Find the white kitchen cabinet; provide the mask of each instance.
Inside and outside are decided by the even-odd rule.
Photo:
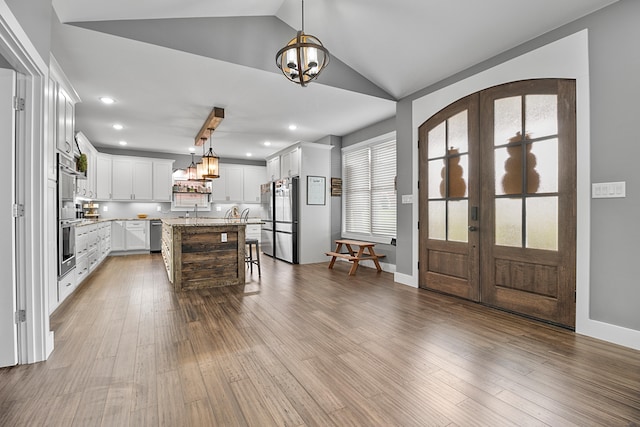
[[[300,174],[299,168],[300,160],[300,152],[298,147],[296,147],[284,153],[280,157],[280,177],[283,178],[297,176]]]
[[[56,145],[57,150],[68,157],[73,158],[75,150],[76,151],[73,131],[74,125],[74,106],[67,94],[62,89],[58,89],[57,94],[56,112],[57,122]]]
[[[112,200],[132,200],[141,201],[152,200],[153,196],[153,189],[152,182],[153,176],[152,172],[153,168],[153,164],[150,159],[119,156],[112,156]]]
[[[172,171],[174,160],[169,160],[165,161],[161,160],[153,160],[153,177],[152,181],[153,195],[153,201],[166,202],[171,201],[172,193]]]
[[[126,247],[125,246],[125,225],[126,221],[111,221],[111,251],[124,251]]]
[[[262,166],[244,166],[243,193],[243,198],[245,203],[260,203],[261,192],[260,191],[260,186],[267,182],[266,168]]]
[[[220,177],[212,181],[212,202],[219,202],[246,203],[260,203],[260,185],[267,181],[266,174],[266,168],[261,166],[220,164]]]
[[[219,167],[220,173],[220,177],[212,181],[212,200],[215,202],[243,202],[243,168],[239,165],[230,165],[220,164]]]
[[[77,278],[76,273],[77,269],[75,268],[70,271],[62,278],[58,280],[58,299],[59,303],[65,300],[75,289],[77,285]]]
[[[242,202],[244,199],[243,192],[244,186],[244,182],[243,167],[236,165],[231,165],[226,167],[225,173],[226,175],[226,200],[233,202]]]
[[[88,139],[81,131],[76,134],[76,140],[81,154],[85,154],[87,158],[87,170],[85,176],[76,180],[76,194],[80,197],[91,199],[95,199],[97,195],[96,181],[97,177],[97,151],[93,146]]]
[[[101,153],[97,153],[96,160],[96,200],[110,200],[112,197],[112,156]]]
[[[100,170],[98,180],[99,184],[98,199],[102,200],[143,201],[171,201],[172,172],[173,160],[164,160],[138,157],[119,156],[114,155],[100,158]],[[109,192],[109,181],[111,187]],[[105,197],[110,194],[110,198]],[[109,161],[111,166],[109,170]]]
[[[273,181],[280,179],[281,175],[280,176],[281,171],[280,162],[280,156],[276,156],[271,158],[267,159],[267,176],[268,180]]]

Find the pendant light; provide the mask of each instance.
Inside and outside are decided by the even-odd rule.
[[[198,179],[197,174],[197,170],[196,165],[194,162],[194,155],[195,154],[191,153],[191,163],[187,169],[186,168],[187,180],[196,180]]]
[[[207,181],[210,179],[204,178],[204,176],[206,172],[205,166],[202,159],[205,157],[206,138],[202,137],[201,139],[202,141],[202,157],[198,163],[196,165],[196,175],[198,180]]]
[[[209,129],[209,136],[210,146],[209,150],[205,156],[203,156],[202,160],[204,171],[202,177],[205,179],[212,179],[219,178],[219,157],[215,155],[212,149],[212,137],[214,129]]]
[[[276,65],[289,80],[304,87],[311,81],[317,77],[324,68],[328,65],[330,57],[328,51],[316,36],[304,34],[304,0],[302,0],[302,30],[298,31],[296,37],[290,40],[287,45],[278,51],[276,55]]]

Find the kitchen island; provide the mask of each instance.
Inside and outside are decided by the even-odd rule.
[[[172,218],[163,220],[162,233],[162,254],[170,281],[176,291],[213,287],[218,287],[245,284],[245,229],[246,223],[230,221],[222,219]]]

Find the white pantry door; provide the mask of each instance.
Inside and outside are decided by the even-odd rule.
[[[15,316],[17,301],[16,291],[17,287],[15,261],[15,219],[12,213],[12,208],[15,201],[15,143],[16,129],[15,122],[14,97],[16,93],[17,77],[15,70],[0,69],[0,148],[4,154],[0,163],[0,226],[0,367],[17,365],[18,361],[18,331]]]

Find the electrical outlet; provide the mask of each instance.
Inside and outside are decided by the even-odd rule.
[[[221,208],[222,210],[221,206],[216,206],[215,209],[217,212],[221,212]]]
[[[227,233],[221,233],[221,242],[227,242]]]
[[[108,210],[108,206],[103,206],[103,212],[107,212]]]
[[[161,210],[161,206],[158,205],[156,209],[156,211],[160,212]]]

